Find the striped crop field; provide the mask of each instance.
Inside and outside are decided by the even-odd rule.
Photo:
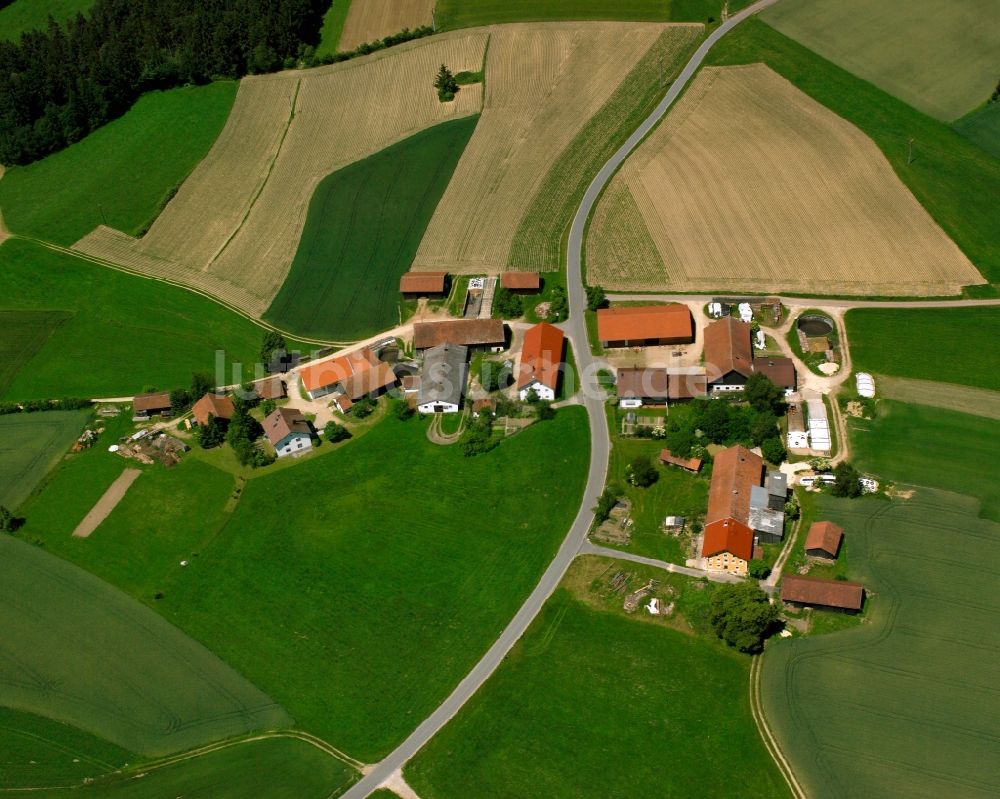
[[[338,47],[342,51],[351,50],[363,43],[370,42],[401,31],[406,28],[413,29],[431,24],[435,0],[351,0],[350,5]]]
[[[678,104],[626,162],[598,206],[588,237],[588,276],[590,281],[615,290],[715,290],[824,292],[833,294],[930,296],[956,294],[966,285],[984,283],[982,276],[906,188],[880,151],[867,136],[761,64],[703,70]],[[631,206],[620,199],[623,184],[632,195],[658,254],[654,259],[645,247],[642,260],[623,256],[601,239],[616,235],[617,228],[637,225]]]

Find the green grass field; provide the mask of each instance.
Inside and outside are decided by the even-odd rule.
[[[78,12],[86,14],[95,1],[93,0],[33,0],[17,0],[0,11],[0,39],[15,40],[25,31],[36,29],[45,29],[50,15],[59,23],[74,17]]]
[[[845,317],[854,369],[895,376],[960,384],[1000,391],[1000,353],[993,344],[1000,339],[1000,307],[971,307],[965,308],[911,310],[901,309],[856,309],[848,311]]]
[[[954,128],[964,137],[971,141],[991,155],[1000,159],[1000,102],[995,102],[959,120],[954,124]]]
[[[862,470],[910,484],[930,485],[981,499],[984,517],[1000,522],[1000,483],[996,480],[993,466],[997,449],[1000,444],[1000,427],[994,419],[925,406],[882,400],[877,404],[877,414],[874,420],[849,419],[853,460]]]
[[[144,94],[125,115],[96,130],[81,141],[33,164],[8,168],[0,183],[0,205],[7,228],[16,233],[69,246],[102,223],[133,235],[140,235],[159,213],[169,197],[208,152],[225,123],[235,98],[238,82],[220,80],[201,87],[188,87]]]
[[[593,562],[600,572],[633,566],[594,558],[576,560],[567,578],[490,680],[408,766],[404,776],[423,799],[542,796],[549,797],[692,797],[696,796],[787,797],[787,788],[763,746],[750,714],[748,687],[749,658],[735,654],[711,638],[679,631],[640,613],[628,618],[621,609],[621,597],[605,608],[580,599],[578,591],[590,594]],[[658,580],[672,580],[666,572],[650,571]],[[715,762],[724,751],[725,766]],[[682,592],[677,608],[684,607]]]
[[[700,39],[688,29],[665,31],[646,55],[639,61],[598,113],[591,117],[551,167],[538,191],[526,208],[511,246],[509,264],[514,267],[545,271],[556,271],[562,268],[563,242],[574,214],[587,187],[600,168],[648,114],[664,93],[663,77],[670,78],[683,65]]]
[[[994,197],[1000,196],[1000,162],[944,124],[916,110],[883,91],[823,59],[755,18],[745,21],[716,45],[705,62],[717,65],[763,62],[808,94],[865,132],[880,148],[908,188],[989,281],[1000,284],[1000,214],[996,213]],[[908,140],[913,139],[913,162],[908,164]],[[996,290],[988,287],[974,290],[983,293]]]
[[[548,0],[544,4],[532,0],[438,0],[435,13],[438,29],[450,29],[502,23],[534,21],[615,19],[645,21],[666,21],[670,18],[669,4],[660,0],[618,0],[614,3],[609,3],[605,0]]]
[[[164,767],[147,768],[108,777],[86,786],[67,789],[33,791],[30,795],[42,799],[67,799],[73,797],[92,799],[234,799],[327,799],[341,793],[355,781],[357,772],[304,741],[285,738],[272,738],[242,743]]]
[[[329,8],[324,15],[320,35],[320,41],[316,48],[316,56],[322,56],[329,54],[335,54],[338,50],[338,46],[346,21],[350,7],[351,0],[332,0]]]
[[[0,311],[0,397],[4,394],[21,368],[31,360],[48,340],[58,327],[72,317],[72,313],[61,311]]]
[[[821,500],[821,515],[842,525],[851,550],[851,577],[863,581],[869,593],[865,623],[852,629],[817,637],[772,640],[765,651],[761,692],[766,716],[807,795],[819,799],[850,796],[919,796],[986,797],[1000,793],[1000,772],[996,768],[996,716],[1000,706],[995,680],[1000,638],[993,599],[1000,560],[1000,525],[978,518],[975,500],[920,487],[911,499]],[[938,475],[963,465],[964,453],[955,446],[949,456],[938,460]],[[914,450],[897,451],[895,478],[907,480],[906,461]]]
[[[409,269],[425,230],[478,121],[478,115],[437,125],[327,176],[318,186],[310,203],[308,217],[288,277],[264,317],[276,325],[304,336],[337,339],[359,339],[399,324],[399,277]]]
[[[215,371],[216,350],[225,351],[227,361],[237,360],[248,367],[256,361],[264,331],[258,325],[199,295],[152,280],[119,272],[21,240],[9,240],[0,247],[0,307],[21,311],[56,311],[73,315],[52,332],[36,354],[21,366],[2,396],[6,399],[52,398],[70,395],[92,397],[133,395],[149,385],[164,389],[189,385],[192,371]],[[36,330],[38,316],[9,317],[29,326],[27,330],[3,329],[4,335],[22,340]]]
[[[284,710],[204,648],[146,608],[103,581],[29,543],[5,535],[0,538],[0,625],[6,632],[0,644],[0,693],[6,706],[61,721],[146,756],[163,755],[254,730],[284,727],[292,722]]]
[[[881,3],[870,0],[785,0],[764,11],[763,18],[773,27],[861,78],[871,82],[927,114],[946,121],[957,119],[986,101],[999,79],[1000,28],[991,23],[997,7],[992,0],[914,0],[904,3]]]
[[[28,414],[24,413],[0,416],[0,504],[14,510],[28,498],[34,488],[60,460],[82,431],[91,412],[87,410],[75,411],[53,411]]]

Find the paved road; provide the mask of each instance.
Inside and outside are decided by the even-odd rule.
[[[978,299],[876,300],[854,299],[834,299],[823,297],[788,297],[778,294],[769,294],[768,297],[777,297],[785,304],[805,307],[838,308],[850,309],[855,308],[891,308],[916,309],[1000,306],[1000,299]],[[708,302],[712,296],[727,296],[723,293],[709,294],[645,294],[609,293],[608,298],[613,301],[637,301]],[[736,292],[732,292],[728,296],[743,296]]]
[[[682,574],[696,578],[706,578],[715,582],[730,582],[734,583],[743,582],[742,578],[729,575],[724,573],[710,572],[699,569],[682,566],[664,561],[647,557],[624,551],[596,545],[585,539],[578,554],[586,554],[603,556],[651,566],[667,571]]]
[[[345,793],[343,799],[361,799],[373,791],[411,758],[448,722],[487,680],[528,627],[554,590],[585,543],[593,517],[591,509],[604,486],[611,446],[601,391],[581,391],[582,403],[588,412],[591,438],[589,471],[581,507],[557,554],[528,598],[489,650],[439,707],[410,734],[406,740]],[[571,226],[567,261],[570,319],[562,326],[572,346],[582,380],[596,381],[595,363],[589,347],[584,316],[586,301],[581,266],[583,235],[586,221],[602,189],[627,156],[667,111],[694,74],[711,47],[739,22],[777,0],[761,0],[722,24],[703,42],[652,113],[602,168],[587,190]]]

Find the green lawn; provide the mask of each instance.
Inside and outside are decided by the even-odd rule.
[[[569,145],[552,165],[536,195],[526,207],[511,247],[509,265],[515,268],[557,272],[562,267],[565,238],[575,212],[587,187],[600,168],[651,111],[665,91],[664,76],[670,79],[685,62],[702,37],[697,30],[678,28],[665,31],[642,59],[637,63],[597,114],[591,117]]]
[[[661,797],[787,797],[785,784],[763,746],[750,714],[748,691],[749,658],[734,653],[710,638],[679,631],[640,613],[628,618],[621,609],[621,596],[609,607],[596,607],[591,594],[610,572],[633,565],[588,558],[576,560],[567,578],[493,676],[438,735],[407,766],[405,777],[423,799],[542,796]],[[657,579],[670,580],[668,573],[656,571]],[[599,576],[590,581],[596,561]],[[725,766],[715,762],[724,751]]]
[[[74,17],[78,12],[86,14],[95,0],[22,0],[16,0],[0,11],[0,39],[15,40],[25,31],[46,28],[49,14],[59,23]]]
[[[985,797],[1000,794],[1000,772],[996,768],[996,716],[1000,708],[1000,695],[995,689],[996,655],[1000,648],[1000,633],[993,600],[1000,561],[1000,525],[978,518],[975,500],[920,487],[911,499],[888,501],[876,497],[844,501],[825,496],[820,503],[821,515],[843,525],[851,554],[850,578],[862,580],[868,592],[865,623],[850,629],[824,636],[770,641],[763,660],[762,696],[766,716],[807,795],[819,799],[846,797],[903,796]],[[964,454],[958,445],[938,460],[937,478],[964,466]],[[908,480],[907,460],[915,450],[898,448],[891,476]],[[913,438],[926,436],[927,430],[913,432]]]
[[[408,270],[424,232],[479,118],[475,116],[439,124],[327,176],[318,186],[311,201],[307,221],[288,276],[264,317],[278,326],[305,336],[332,339],[360,339],[400,323],[399,277]]]
[[[14,510],[29,496],[34,488],[61,459],[82,431],[91,412],[87,410],[74,411],[54,411],[13,414],[0,416],[0,504]]]
[[[25,241],[9,240],[0,247],[0,306],[17,311],[53,312],[72,315],[51,332],[32,358],[21,364],[2,397],[6,399],[50,398],[71,395],[91,397],[133,395],[149,385],[164,388],[189,385],[192,371],[215,371],[217,349],[248,367],[256,360],[264,330],[258,325],[199,295],[152,280],[118,272]],[[38,326],[38,314],[6,317],[29,327],[19,331],[4,327],[4,336],[28,338]],[[227,369],[226,382],[232,381]]]
[[[860,469],[909,484],[933,486],[978,498],[983,502],[983,515],[1000,523],[1000,485],[995,476],[994,463],[1000,440],[1000,427],[994,419],[925,406],[908,404],[882,399],[878,404],[876,418],[872,420],[849,419],[852,459]]]
[[[954,128],[963,136],[974,143],[993,156],[1000,159],[1000,102],[993,102],[987,106],[959,120],[954,124]]]
[[[288,726],[292,720],[280,707],[209,652],[152,612],[105,582],[27,542],[3,535],[0,539],[0,627],[6,632],[0,642],[0,695],[5,706],[61,721],[147,756],[163,755],[254,730]],[[124,561],[142,539],[132,541],[129,551],[119,553]]]
[[[69,246],[102,223],[133,235],[140,235],[158,214],[169,197],[208,152],[225,123],[239,87],[236,81],[220,81],[201,86],[145,93],[126,114],[95,131],[81,141],[34,164],[8,168],[0,183],[0,205],[7,228],[16,233]]]
[[[992,0],[910,0],[904,3],[884,3],[871,0],[784,0],[762,13],[767,23],[845,69],[878,86],[925,113],[945,121],[957,119],[985,101],[996,85],[1000,69],[1000,28],[993,23],[997,4]]]
[[[971,307],[964,308],[911,310],[901,309],[854,309],[847,312],[845,319],[854,369],[894,376],[960,384],[1000,391],[1000,353],[994,343],[1000,339],[1000,307]]]
[[[883,91],[823,59],[757,19],[746,20],[713,48],[706,63],[718,65],[764,62],[809,95],[864,131],[880,148],[908,188],[990,282],[1000,283],[1000,214],[996,213],[995,197],[1000,196],[1000,162],[944,124],[916,110]],[[913,139],[914,161],[908,165],[908,140]],[[988,287],[977,292],[994,291]]]
[[[548,0],[542,4],[534,0],[438,0],[435,13],[438,29],[451,29],[501,23],[535,21],[613,19],[647,21],[667,21],[670,17],[669,4],[663,0],[617,0],[613,4],[603,0]]]
[[[62,785],[77,784],[83,781],[123,767],[127,762],[135,760],[135,756],[122,748],[70,726],[39,716],[0,707],[0,790],[57,784]]]
[[[61,311],[8,311],[0,310],[0,397],[4,394],[21,368],[31,360],[48,340],[58,327],[72,317],[72,313]]]
[[[225,799],[325,799],[340,794],[356,780],[356,771],[304,741],[278,738],[242,743],[161,768],[146,768],[113,776],[79,788],[34,791],[29,795],[43,799],[62,799],[74,797],[89,799]]]
[[[320,41],[316,49],[316,56],[322,56],[338,52],[338,44],[344,28],[350,7],[351,0],[332,0],[329,8],[324,15],[320,35]]]

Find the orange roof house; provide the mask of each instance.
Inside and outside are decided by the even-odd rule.
[[[407,272],[400,277],[400,292],[405,295],[416,296],[429,296],[442,295],[446,292],[447,278],[447,272]]]
[[[694,341],[694,323],[687,305],[672,304],[668,305],[624,306],[597,310],[598,337],[604,347],[648,346],[689,343]]]
[[[565,338],[563,332],[558,328],[548,323],[542,322],[529,329],[525,334],[521,352],[517,386],[521,400],[525,399],[530,391],[534,390],[541,399],[554,400],[559,380]]]
[[[231,419],[234,413],[234,407],[231,399],[227,396],[220,396],[213,393],[207,393],[192,406],[193,417],[200,426],[208,423],[209,417],[227,421]]]
[[[511,271],[502,273],[500,279],[501,287],[513,292],[520,293],[537,293],[540,289],[540,275],[536,272]]]
[[[763,468],[763,459],[740,444],[721,451],[715,458],[710,486],[702,551],[702,557],[708,561],[708,568],[726,571],[740,575],[745,574],[748,562],[752,559],[754,538],[753,531],[749,525],[751,488],[760,485]]]
[[[806,555],[831,559],[836,559],[843,539],[843,529],[834,523],[828,521],[814,522],[809,529],[805,544]]]
[[[378,366],[380,362],[372,350],[367,346],[351,353],[305,366],[300,372],[300,377],[307,394],[314,399],[332,393],[338,385]]]

